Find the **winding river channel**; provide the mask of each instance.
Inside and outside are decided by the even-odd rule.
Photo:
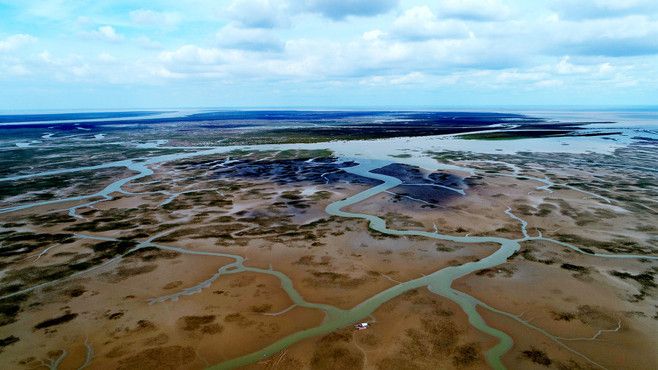
[[[433,292],[445,297],[458,304],[466,313],[471,324],[478,329],[499,339],[499,343],[487,352],[486,357],[489,364],[495,369],[505,369],[500,358],[512,345],[512,339],[506,334],[487,325],[475,309],[479,301],[470,296],[452,289],[451,286],[453,281],[472,272],[491,267],[505,262],[520,246],[517,241],[493,237],[459,237],[430,232],[388,229],[384,220],[378,216],[344,211],[343,209],[400,185],[402,181],[394,177],[369,172],[386,165],[390,162],[371,160],[359,160],[359,165],[342,169],[348,173],[381,181],[382,183],[350,197],[330,204],[325,208],[328,214],[341,217],[365,219],[373,230],[390,235],[402,236],[407,235],[422,236],[442,240],[466,243],[495,243],[502,246],[492,254],[478,261],[445,268],[423,277],[398,284],[375,295],[349,310],[332,310],[327,312],[327,317],[320,326],[298,332],[279,340],[257,352],[222,363],[209,369],[229,369],[253,363],[270,356],[303,339],[332,332],[369,316],[384,303],[408,291],[426,286]]]
[[[596,366],[604,367],[563,344],[560,339],[528,323],[517,316],[495,309],[464,293],[451,288],[453,281],[468,274],[505,263],[510,256],[520,249],[520,242],[532,240],[542,240],[553,242],[581,253],[588,254],[576,246],[542,237],[529,237],[526,227],[528,223],[506,211],[513,218],[519,221],[524,237],[516,240],[497,237],[461,236],[446,235],[435,232],[389,229],[383,219],[374,215],[345,211],[344,209],[400,185],[402,181],[394,177],[370,172],[391,163],[387,161],[349,158],[360,164],[342,169],[348,173],[381,181],[382,183],[345,199],[334,202],[326,207],[326,213],[335,216],[368,220],[370,229],[389,235],[402,236],[417,236],[468,244],[494,243],[500,246],[494,253],[480,260],[457,266],[450,266],[420,278],[400,283],[373,296],[349,310],[334,309],[326,311],[327,317],[321,325],[289,335],[256,352],[208,368],[213,370],[230,369],[253,363],[273,355],[293,344],[306,338],[326,334],[366,318],[384,303],[404,293],[417,288],[426,287],[431,291],[448,299],[459,305],[467,315],[470,324],[477,329],[498,339],[498,343],[484,354],[488,364],[494,369],[506,369],[500,358],[513,346],[512,338],[507,334],[488,325],[477,311],[478,306],[509,317],[547,336],[552,340]],[[595,254],[600,257],[627,258],[646,258],[654,259],[658,257],[648,256]],[[287,292],[290,288],[287,277],[282,283]],[[291,295],[296,305],[307,306],[302,302],[297,300]]]
[[[139,248],[150,247],[172,250],[182,253],[231,258],[235,261],[222,266],[215,275],[194,287],[186,289],[169,296],[153,298],[150,303],[155,304],[196,293],[223,275],[249,271],[276,276],[295,306],[319,309],[327,315],[320,325],[297,332],[280,339],[258,351],[210,367],[210,369],[230,369],[245,365],[252,364],[271,356],[304,339],[329,333],[367,318],[384,303],[410,290],[426,287],[432,292],[458,304],[466,314],[471,325],[480,331],[496,338],[497,344],[485,352],[486,361],[494,369],[506,369],[500,358],[513,346],[512,338],[507,334],[488,325],[479,313],[478,308],[491,311],[511,318],[533,330],[539,331],[553,341],[598,367],[602,366],[584,355],[568,347],[558,338],[512,314],[500,311],[464,293],[451,288],[455,280],[468,274],[502,264],[519,249],[524,241],[541,240],[565,247],[586,255],[608,258],[635,258],[658,259],[656,256],[594,254],[586,252],[574,245],[539,236],[529,236],[526,222],[508,211],[507,215],[519,222],[523,237],[518,239],[510,239],[487,236],[454,236],[428,231],[390,229],[382,218],[375,215],[351,212],[347,208],[383,192],[389,191],[402,183],[399,178],[371,172],[393,162],[389,160],[360,157],[353,150],[349,156],[340,156],[342,161],[355,161],[357,166],[341,168],[345,172],[382,182],[345,199],[329,204],[326,208],[327,213],[334,216],[367,220],[371,229],[388,235],[401,236],[416,236],[468,244],[477,244],[479,248],[496,248],[490,255],[477,261],[446,267],[416,279],[397,284],[371,297],[350,309],[340,309],[329,305],[307,302],[295,289],[289,277],[278,271],[244,266],[244,258],[237,255],[209,252],[199,252],[155,243],[156,236],[148,239],[129,252]],[[39,202],[1,209],[0,213],[7,213],[38,206],[74,201],[88,200],[89,202],[68,208],[70,215],[77,217],[76,209],[114,198],[111,194],[117,192],[128,194],[122,187],[131,181],[152,175],[151,165],[200,156],[230,152],[234,147],[222,147],[210,149],[107,163],[102,165],[52,171],[1,178],[0,181],[10,181],[35,177],[122,167],[133,170],[136,174],[117,180],[95,194]],[[254,147],[255,150],[271,150],[328,148],[344,155],[330,145],[323,143],[310,145],[283,145]],[[553,184],[548,179],[530,178],[544,184],[536,189],[548,191]],[[1,299],[43,287],[42,285],[1,297]],[[418,165],[418,161],[403,159],[394,161]],[[458,167],[462,172],[475,173],[474,169]],[[432,170],[442,167],[433,158]],[[93,236],[76,235],[85,238],[97,238]],[[425,164],[430,162],[424,158],[420,161]],[[91,271],[90,269],[74,276]]]

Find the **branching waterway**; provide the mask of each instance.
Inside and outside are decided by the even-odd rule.
[[[595,366],[603,366],[579,352],[567,346],[563,341],[576,340],[592,340],[605,332],[619,330],[603,328],[592,338],[565,338],[557,337],[513,314],[501,311],[469,295],[451,288],[455,280],[477,271],[494,267],[504,263],[521,248],[521,242],[540,240],[568,248],[582,254],[605,258],[631,258],[658,259],[654,256],[588,253],[577,246],[538,235],[530,236],[527,230],[527,222],[507,209],[506,215],[519,222],[523,238],[511,239],[493,236],[455,236],[443,234],[437,231],[403,230],[389,228],[384,219],[376,215],[348,211],[347,208],[381,193],[390,191],[403,183],[399,178],[371,172],[392,162],[353,156],[345,157],[341,160],[356,162],[357,166],[340,168],[345,172],[377,181],[381,183],[349,197],[329,204],[325,211],[331,216],[366,220],[372,230],[388,235],[422,237],[459,243],[476,245],[481,248],[485,245],[498,245],[487,257],[460,265],[446,267],[416,279],[400,282],[349,309],[341,309],[330,305],[307,302],[295,288],[291,278],[278,271],[245,266],[245,260],[243,256],[215,252],[195,251],[153,242],[158,236],[153,236],[142,242],[125,254],[147,247],[152,247],[183,253],[227,258],[234,261],[219,268],[215,274],[198,284],[166,296],[151,298],[150,303],[155,304],[178,299],[187,295],[196,294],[224,275],[250,272],[271,275],[279,279],[282,287],[293,303],[292,307],[276,314],[284,314],[297,306],[320,310],[325,313],[325,319],[320,325],[297,332],[280,339],[257,351],[210,367],[212,369],[229,369],[257,362],[275,354],[304,339],[325,334],[350,325],[369,316],[383,304],[409,291],[423,287],[459,305],[466,314],[471,325],[480,331],[496,338],[498,342],[484,354],[487,362],[493,369],[505,369],[501,358],[513,345],[512,338],[507,334],[490,326],[478,312],[478,308],[511,318],[530,329],[537,331]],[[94,194],[30,203],[8,208],[0,209],[0,213],[8,213],[40,206],[79,201],[88,201],[68,208],[70,216],[78,217],[77,209],[113,199],[112,193],[122,193],[128,196],[133,194],[121,188],[130,182],[154,174],[148,166],[195,157],[229,152],[239,147],[220,147],[210,149],[114,162],[96,166],[83,167],[1,178],[0,181],[12,181],[37,177],[124,167],[136,173],[119,179]],[[65,278],[49,282],[0,297],[0,300],[58,283],[108,266],[120,260],[124,256],[119,256],[100,265]],[[325,143],[309,145],[284,145],[253,147],[248,149],[263,150],[314,149],[328,147]],[[536,189],[549,191],[554,184],[548,179],[522,176],[516,167],[510,176],[535,180],[545,185]],[[115,239],[86,235],[76,235],[77,237],[104,240]],[[450,166],[454,169],[475,174],[475,169]],[[183,193],[167,193],[170,197],[160,205]],[[607,198],[596,196],[600,200],[611,202]],[[434,164],[434,170],[441,165]]]
[[[394,177],[370,172],[389,163],[373,160],[358,160],[359,166],[345,168],[342,170],[356,175],[382,181],[382,183],[350,197],[330,204],[326,209],[327,214],[342,217],[368,220],[370,229],[389,235],[402,236],[418,236],[469,244],[495,243],[500,246],[494,253],[482,259],[457,266],[446,267],[423,277],[398,284],[373,296],[351,309],[342,311],[340,315],[333,317],[329,316],[320,326],[298,332],[277,341],[259,351],[211,367],[211,369],[229,369],[253,363],[272,355],[303,339],[328,333],[351,324],[369,316],[382,304],[408,291],[423,287],[458,304],[468,316],[469,323],[479,330],[498,339],[498,343],[486,352],[486,360],[493,369],[506,369],[500,358],[512,347],[513,342],[511,337],[505,333],[488,325],[477,311],[478,306],[496,313],[510,317],[524,325],[540,332],[578,356],[597,366],[602,366],[584,355],[559,342],[566,339],[555,337],[542,329],[532,325],[512,314],[495,309],[464,293],[456,290],[451,287],[454,280],[474,272],[496,266],[506,262],[508,258],[520,249],[520,242],[531,240],[542,240],[557,243],[581,253],[587,254],[576,246],[541,237],[529,237],[526,229],[527,222],[507,211],[508,215],[520,222],[524,238],[515,240],[496,237],[454,236],[431,232],[412,230],[399,230],[387,228],[385,220],[377,216],[346,211],[344,209],[400,185],[402,181]],[[621,255],[598,255],[602,257],[643,258],[647,256]]]

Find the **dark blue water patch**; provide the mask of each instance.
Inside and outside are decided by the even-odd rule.
[[[343,119],[361,117],[378,116],[395,115],[397,112],[385,111],[309,111],[287,110],[256,110],[252,111],[216,111],[193,114],[185,117],[191,121],[208,120],[268,120],[272,121],[287,120],[328,120]]]
[[[0,123],[20,123],[25,122],[48,121],[78,120],[97,119],[127,118],[136,117],[147,116],[164,113],[161,111],[128,111],[124,112],[89,112],[67,113],[55,113],[33,114],[22,114],[0,115]]]
[[[546,123],[546,119],[518,114],[487,112],[412,112],[410,113],[402,113],[397,117],[401,120],[395,123],[413,123],[414,125],[429,126],[433,126],[438,125],[446,127],[457,127],[484,126],[498,124],[537,124]]]
[[[647,137],[643,136],[636,136],[631,138],[634,140],[643,141],[654,143],[658,143],[658,139],[656,138]]]
[[[10,115],[0,116],[0,122],[23,122],[22,128],[43,128],[42,124],[29,124],[35,121],[97,119],[98,121],[89,124],[96,126],[117,125],[130,126],[131,130],[142,128],[150,125],[172,123],[196,123],[198,127],[209,126],[216,129],[257,126],[283,126],[289,124],[305,124],[311,126],[318,124],[323,126],[348,125],[369,125],[384,128],[403,128],[411,125],[420,127],[427,126],[459,127],[482,126],[512,122],[517,123],[529,123],[546,122],[542,119],[516,114],[480,112],[414,112],[392,111],[264,111],[220,111],[206,112],[177,117],[126,119],[127,118],[157,114],[163,112],[112,112]]]

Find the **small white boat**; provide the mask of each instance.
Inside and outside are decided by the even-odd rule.
[[[366,322],[362,322],[364,323],[359,323],[354,325],[354,327],[358,330],[364,330],[368,328],[369,326],[370,325]]]

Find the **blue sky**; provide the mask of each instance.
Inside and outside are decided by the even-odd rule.
[[[198,107],[425,107],[547,105],[658,105],[658,0],[465,0],[412,1],[320,0],[154,0],[150,1],[98,0],[0,0],[0,110]]]

